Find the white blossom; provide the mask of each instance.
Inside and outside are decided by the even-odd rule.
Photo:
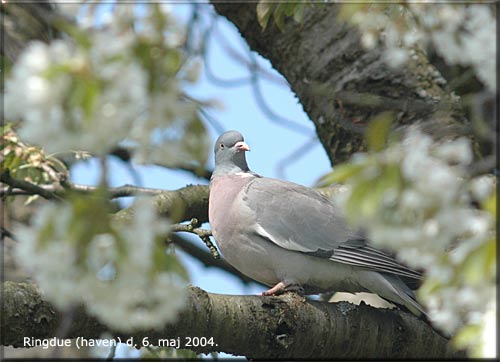
[[[437,143],[416,128],[409,128],[401,142],[392,144],[385,150],[373,155],[358,155],[351,160],[353,164],[364,165],[362,171],[349,181],[347,192],[335,199],[342,208],[348,205],[353,192],[367,181],[385,178],[383,170],[389,165],[399,165],[402,186],[398,193],[393,189],[385,191],[391,193],[391,203],[381,202],[377,211],[367,214],[359,213],[352,218],[354,223],[366,230],[368,237],[374,244],[395,250],[399,259],[411,267],[425,271],[425,281],[419,292],[430,319],[437,327],[451,334],[468,324],[478,324],[486,310],[485,300],[489,300],[496,293],[491,274],[482,276],[487,272],[473,270],[484,266],[470,264],[478,261],[469,257],[486,247],[495,236],[495,225],[493,215],[488,211],[472,206],[472,200],[480,201],[489,199],[494,194],[494,178],[487,176],[472,178],[467,175],[467,168],[472,161],[471,143],[464,138]],[[358,204],[360,211],[364,207]]]
[[[84,230],[84,238],[74,231],[89,222],[76,215],[75,205],[69,204],[48,204],[39,209],[34,217],[32,225],[19,227],[16,232],[22,242],[17,244],[15,252],[18,262],[29,271],[47,298],[60,308],[66,308],[77,303],[83,302],[88,310],[110,327],[125,330],[141,328],[158,328],[175,319],[178,313],[183,306],[185,293],[183,279],[174,271],[168,271],[169,265],[157,265],[153,262],[155,253],[165,253],[164,249],[156,247],[156,238],[168,232],[168,225],[157,217],[150,200],[140,199],[135,202],[133,219],[126,223],[111,221],[106,232],[92,234],[93,230]],[[173,256],[168,261],[178,263]],[[87,236],[91,240],[84,243]]]
[[[483,325],[481,338],[482,340],[481,351],[477,354],[485,358],[497,358],[497,314],[496,301],[493,297],[487,304],[487,308],[482,320]]]
[[[476,178],[471,181],[470,188],[472,195],[476,200],[481,201],[485,199],[491,195],[494,190],[495,184],[495,180],[494,176],[490,175],[485,175]]]
[[[170,37],[180,37],[167,7],[156,5],[146,6],[146,16],[139,21],[137,17],[137,7],[132,4],[119,4],[107,24],[97,29],[86,30],[87,40],[56,40],[48,44],[35,42],[28,46],[13,67],[11,76],[7,79],[5,96],[6,116],[9,120],[23,120],[18,134],[26,141],[44,147],[48,153],[66,152],[70,150],[90,152],[95,155],[104,155],[124,141],[134,145],[133,161],[146,162],[170,161],[174,163],[194,158],[192,154],[180,153],[178,148],[163,147],[165,140],[156,136],[163,133],[176,123],[187,129],[194,122],[197,108],[194,103],[182,102],[182,82],[193,81],[194,74],[187,65],[182,72],[175,68],[182,56],[178,48],[182,39],[173,41]],[[164,28],[158,29],[151,17],[156,15],[156,9],[165,16]],[[208,145],[199,143],[198,160],[207,153]],[[202,139],[191,133],[181,133],[184,138]]]
[[[82,6],[81,2],[80,1],[76,1],[72,2],[65,0],[55,0],[53,1],[57,6],[58,11],[70,18],[76,18],[80,13]]]
[[[465,138],[460,138],[460,139],[452,141],[445,142],[436,146],[434,149],[434,153],[441,159],[449,163],[455,163],[465,165],[469,165],[473,158],[470,141]]]
[[[400,67],[410,59],[409,55],[412,47],[419,46],[424,49],[431,45],[443,58],[449,64],[458,64],[472,67],[480,80],[492,91],[496,91],[496,20],[494,12],[488,4],[431,4],[419,2],[408,2],[404,10],[400,5],[392,4],[385,7],[381,6],[372,6],[356,12],[350,20],[357,25],[361,32],[361,44],[368,49],[372,49],[377,43],[377,35],[385,46],[384,60],[391,66]]]

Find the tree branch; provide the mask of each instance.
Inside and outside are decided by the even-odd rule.
[[[16,179],[11,177],[11,176],[7,169],[6,171],[0,173],[0,182],[7,184],[9,187],[2,190],[1,196],[10,194],[13,189],[20,189],[31,195],[39,195],[47,199],[53,199],[57,198],[55,193],[33,183],[22,180]]]
[[[188,347],[198,353],[218,351],[255,358],[277,359],[344,358],[450,358],[464,357],[462,353],[454,351],[446,339],[440,336],[427,324],[408,313],[385,309],[378,309],[364,305],[356,306],[346,302],[330,303],[311,301],[291,293],[276,297],[222,295],[209,293],[195,287],[188,287],[186,306],[176,322],[168,325],[160,331],[137,331],[133,333],[111,330],[89,315],[81,308],[75,310],[73,322],[68,331],[67,338],[83,337],[89,339],[98,339],[105,331],[124,341],[132,336],[139,347],[145,336],[151,344],[156,345],[159,339],[180,338],[184,349],[186,337],[203,336],[213,339],[216,346]],[[45,339],[54,337],[62,318],[61,314],[45,301],[32,284],[3,282],[2,327],[1,344],[5,346],[26,347],[23,343],[25,337]]]
[[[173,223],[177,223],[183,221],[195,218],[201,223],[208,222],[208,197],[209,189],[208,185],[190,185],[173,191],[164,191],[153,197],[153,201],[156,211],[161,215],[169,218]],[[129,220],[132,216],[134,212],[133,206],[119,211],[114,216],[116,219]]]
[[[6,183],[9,187],[0,188],[0,197],[6,196],[25,195],[40,195],[43,197],[52,199],[58,196],[62,196],[69,191],[75,191],[83,193],[90,193],[96,191],[98,187],[94,186],[77,184],[67,181],[65,181],[62,185],[57,183],[41,185],[37,185],[23,180],[15,179],[9,176],[5,177],[3,173],[2,176],[1,182]],[[158,195],[165,191],[160,189],[146,188],[126,184],[115,188],[110,187],[107,190],[110,200],[115,198],[139,195]]]
[[[197,228],[198,220],[194,218],[187,224],[174,224],[170,226],[172,232],[186,232],[194,234],[200,237],[201,238],[212,236],[212,234],[211,230],[205,229]]]
[[[212,255],[215,259],[219,259],[220,255],[218,251],[215,246],[210,239],[210,236],[212,236],[211,230],[205,229],[201,229],[197,226],[200,226],[198,219],[194,218],[187,224],[174,224],[169,227],[172,232],[186,232],[191,233],[196,235],[203,241],[210,251]]]

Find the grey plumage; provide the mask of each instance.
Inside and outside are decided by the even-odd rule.
[[[262,294],[277,294],[286,290],[300,289],[309,294],[331,291],[358,292],[373,292],[388,300],[406,307],[414,314],[419,315],[424,312],[409,285],[421,278],[420,274],[399,263],[389,255],[370,246],[359,231],[353,230],[347,225],[340,210],[332,201],[310,188],[286,181],[263,177],[250,171],[244,153],[249,150],[240,132],[230,131],[220,136],[214,147],[216,164],[210,185],[209,219],[214,237],[222,253],[228,262],[244,274],[272,288]]]

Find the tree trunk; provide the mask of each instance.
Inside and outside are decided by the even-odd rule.
[[[339,4],[317,5],[307,9],[303,21],[299,24],[289,19],[282,33],[271,20],[266,29],[262,30],[257,20],[255,3],[235,4],[224,2],[214,2],[215,10],[235,25],[252,49],[271,61],[272,65],[286,78],[315,126],[320,140],[332,164],[344,161],[354,152],[365,150],[363,142],[364,125],[373,117],[383,111],[394,111],[396,127],[419,123],[426,131],[437,139],[467,134],[468,123],[460,109],[459,98],[448,92],[442,84],[442,78],[436,68],[430,64],[421,49],[415,49],[408,64],[399,70],[387,67],[383,59],[383,46],[368,51],[361,48],[359,31],[338,20]]]

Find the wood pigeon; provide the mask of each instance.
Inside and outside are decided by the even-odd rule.
[[[218,138],[215,145],[215,167],[210,184],[209,209],[209,220],[214,237],[220,250],[227,261],[238,270],[249,277],[271,287],[262,295],[274,295],[289,291],[296,291],[308,294],[314,294],[331,291],[348,292],[372,292],[387,300],[405,307],[417,316],[425,314],[421,305],[416,301],[412,286],[422,278],[419,273],[406,267],[387,254],[369,245],[360,231],[353,230],[347,224],[339,208],[334,202],[313,189],[290,182],[261,176],[251,171],[247,164],[245,154],[250,149],[238,131],[227,131]]]

